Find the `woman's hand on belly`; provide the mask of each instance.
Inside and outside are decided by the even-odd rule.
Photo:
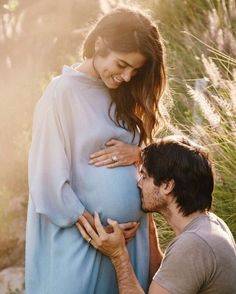
[[[140,223],[138,222],[130,222],[126,223],[120,223],[119,226],[123,233],[126,243],[132,239],[136,235],[136,231],[137,231],[140,225]],[[105,228],[106,232],[109,233],[113,233],[113,227],[111,225],[107,225]]]
[[[139,146],[125,143],[121,141],[113,139],[111,139],[105,144],[105,148],[104,149],[99,151],[92,154],[91,153],[89,164],[92,164],[98,167],[100,166],[104,166],[112,168],[120,166],[125,166],[137,163],[140,161],[140,153],[141,151]]]

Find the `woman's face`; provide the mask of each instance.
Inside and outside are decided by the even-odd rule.
[[[119,87],[122,83],[131,81],[130,80],[144,64],[146,60],[145,56],[138,52],[124,53],[116,52],[111,50],[108,55],[104,57],[99,55],[95,55],[94,60],[94,67],[97,73],[107,87],[111,89],[115,89]]]

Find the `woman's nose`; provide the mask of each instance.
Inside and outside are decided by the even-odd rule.
[[[125,71],[121,74],[122,79],[126,82],[129,82],[131,80],[132,76],[132,72],[127,70]]]

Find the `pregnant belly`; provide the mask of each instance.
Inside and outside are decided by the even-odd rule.
[[[83,173],[80,177],[78,185],[79,185],[79,192],[80,198],[87,209],[92,213],[95,211],[99,212],[101,218],[103,222],[106,222],[107,218],[111,218],[116,220],[119,222],[138,221],[143,216],[143,212],[141,211],[139,190],[137,186],[136,169],[134,166],[119,167],[111,169],[104,167],[85,166],[83,169]]]

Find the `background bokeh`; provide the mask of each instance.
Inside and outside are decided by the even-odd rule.
[[[1,148],[0,159],[0,270],[15,266],[24,267],[24,257],[25,223],[28,192],[27,183],[27,157],[30,144],[33,109],[43,90],[52,76],[59,74],[63,65],[80,61],[80,45],[89,27],[99,16],[118,4],[137,5],[149,10],[159,27],[165,41],[169,80],[169,88],[162,100],[161,110],[166,124],[157,136],[173,133],[184,133],[199,142],[207,145],[214,160],[217,184],[215,190],[214,210],[227,222],[236,237],[236,122],[236,68],[236,0],[230,0],[167,0],[163,1],[153,0],[140,1],[92,0],[43,0],[39,1],[25,0],[0,0],[0,9],[0,144]],[[160,216],[156,216],[161,242],[163,249],[174,235]]]

